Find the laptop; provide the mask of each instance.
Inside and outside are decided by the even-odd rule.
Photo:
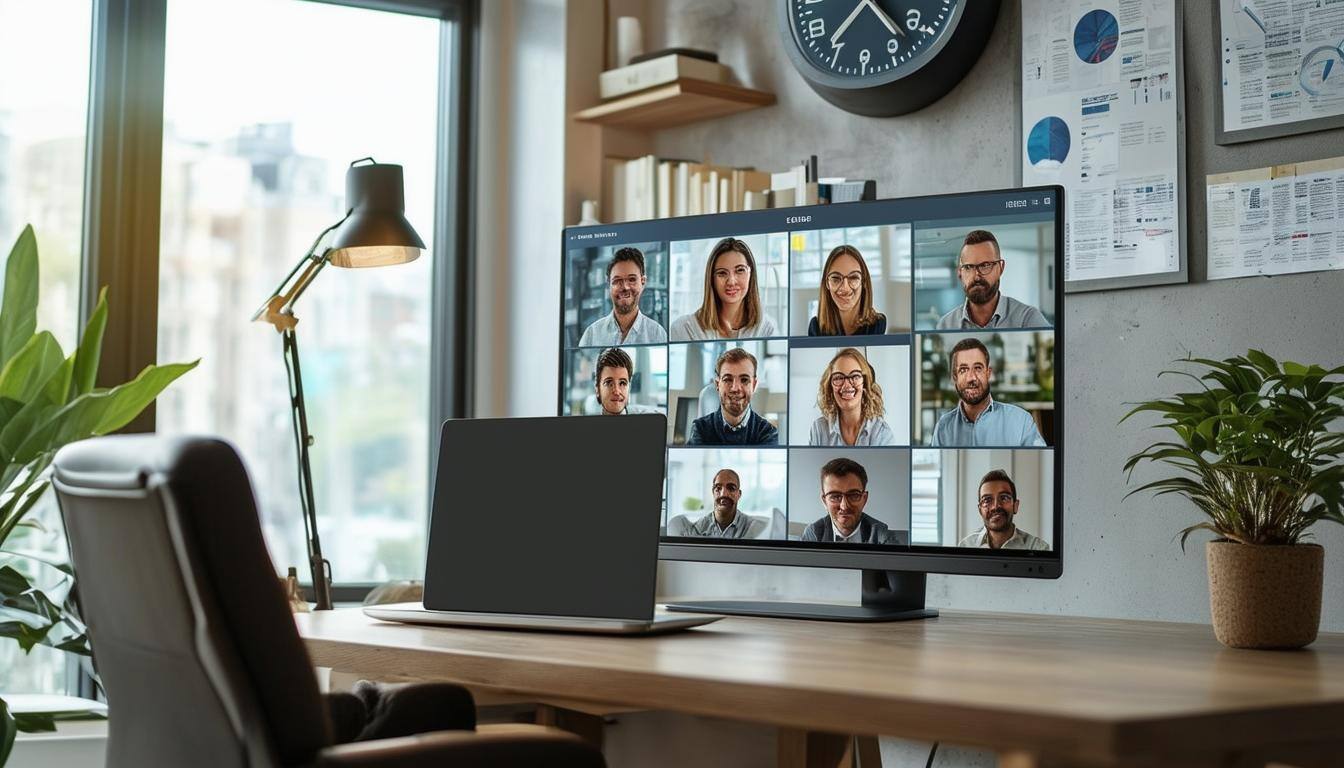
[[[565,417],[451,420],[443,424],[431,513],[423,602],[368,606],[363,611],[373,618],[397,622],[617,634],[657,634],[707,624],[722,617],[655,612],[655,597],[667,426],[662,414],[642,414],[617,417]]]

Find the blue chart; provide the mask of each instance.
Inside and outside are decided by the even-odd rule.
[[[1082,61],[1090,63],[1100,63],[1106,61],[1114,52],[1118,45],[1119,39],[1118,21],[1113,14],[1106,10],[1098,9],[1086,13],[1079,21],[1074,30],[1074,47],[1077,55]]]
[[[1063,164],[1069,153],[1071,142],[1069,128],[1063,119],[1055,116],[1048,116],[1038,121],[1030,131],[1027,141],[1027,152],[1029,161],[1034,167],[1042,169],[1056,168]]]

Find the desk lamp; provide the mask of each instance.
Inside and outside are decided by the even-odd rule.
[[[317,525],[309,450],[314,441],[308,429],[295,327],[299,319],[292,312],[295,303],[327,263],[346,268],[375,267],[406,263],[415,260],[426,246],[404,216],[403,170],[401,165],[375,163],[372,157],[353,161],[346,174],[347,213],[341,220],[321,232],[307,252],[252,318],[269,323],[281,334],[289,388],[294,437],[299,463],[299,494],[317,611],[332,609],[330,563],[323,557]],[[330,246],[322,248],[323,239],[335,229]]]

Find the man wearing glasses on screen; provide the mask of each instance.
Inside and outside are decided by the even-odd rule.
[[[828,514],[809,525],[801,537],[801,541],[876,544],[902,544],[899,534],[888,529],[887,524],[864,513],[869,496],[866,486],[868,477],[864,466],[848,458],[835,458],[821,467],[821,498]]]
[[[1002,258],[999,245],[994,235],[987,230],[974,230],[966,235],[958,259],[957,273],[966,297],[965,302],[944,315],[937,324],[937,329],[946,330],[984,328],[1050,328],[1050,324],[1039,309],[1000,293],[1000,284],[1007,262]]]
[[[1015,549],[1049,551],[1050,545],[1043,540],[1015,526],[1014,520],[1019,504],[1014,482],[1006,472],[997,469],[989,472],[983,477],[979,487],[978,512],[984,524],[982,528],[961,540],[957,546],[966,547],[1000,549]]]
[[[617,250],[607,268],[607,279],[613,311],[594,322],[585,329],[579,341],[580,347],[626,344],[666,343],[668,339],[665,329],[655,321],[640,311],[639,304],[647,282],[643,252],[636,248],[628,247]]]
[[[994,369],[990,365],[988,348],[974,337],[963,339],[954,345],[949,355],[952,381],[958,394],[958,404],[938,418],[932,434],[931,445],[945,447],[1044,447],[1046,443],[1029,413],[1019,406],[995,401],[989,391]]]

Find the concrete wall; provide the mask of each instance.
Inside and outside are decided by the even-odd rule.
[[[1190,354],[1219,357],[1257,347],[1295,360],[1339,364],[1344,354],[1336,329],[1344,272],[1205,283],[1204,175],[1344,153],[1344,129],[1222,148],[1213,144],[1218,55],[1211,25],[1214,0],[1186,0],[1185,30],[1189,285],[1068,296],[1064,321],[1069,331],[1066,359],[1065,572],[1057,581],[1036,581],[938,576],[929,579],[930,604],[942,607],[1207,622],[1209,615],[1202,539],[1183,554],[1172,536],[1197,516],[1180,500],[1123,499],[1127,489],[1120,466],[1149,436],[1137,425],[1116,426],[1126,402],[1159,395],[1175,386],[1155,377],[1171,360]],[[1014,186],[1019,112],[1020,0],[1005,0],[1000,21],[982,59],[951,95],[913,115],[890,119],[861,118],[838,111],[818,98],[792,70],[777,40],[774,3],[763,0],[648,0],[644,17],[647,49],[666,44],[716,49],[747,83],[777,93],[777,106],[657,134],[657,153],[776,170],[816,153],[823,174],[876,178],[881,197]],[[496,143],[481,169],[501,175],[484,183],[479,303],[478,414],[554,413],[560,212],[564,194],[559,157],[564,110],[558,87],[564,56],[561,0],[514,0],[484,5],[513,52],[486,47],[497,92],[483,119],[483,138]],[[660,587],[667,594],[856,600],[859,580],[855,572],[667,562]],[[1344,529],[1320,526],[1316,537],[1328,550],[1323,630],[1344,631]],[[885,742],[888,764],[912,762],[924,747]],[[938,766],[988,764],[986,755],[939,751]]]

